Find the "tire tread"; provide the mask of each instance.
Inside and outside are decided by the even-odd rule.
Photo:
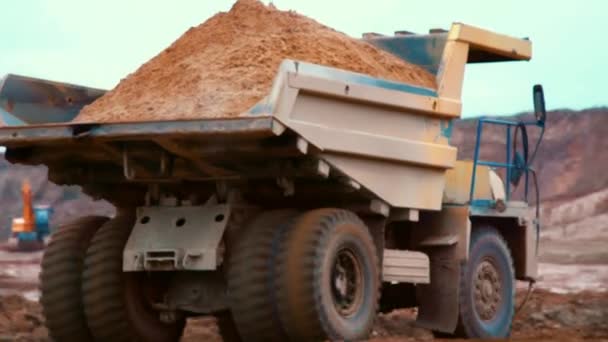
[[[296,214],[294,210],[282,209],[260,213],[240,234],[231,249],[228,261],[228,291],[234,324],[227,322],[228,318],[223,317],[220,326],[226,329],[219,329],[229,338],[234,339],[233,334],[227,330],[229,326],[236,326],[242,339],[248,341],[284,341],[286,336],[276,311],[276,301],[274,297],[274,279],[276,274],[277,254],[275,250],[282,242],[282,233],[289,228],[290,222]]]
[[[44,254],[41,266],[40,284],[42,310],[50,336],[57,341],[83,341],[92,339],[85,316],[81,291],[81,284],[86,248],[97,229],[107,221],[108,217],[98,216],[87,216],[60,227],[51,237],[51,240]]]
[[[471,248],[481,239],[489,236],[493,238],[497,239],[497,243],[504,252],[507,259],[511,274],[514,274],[513,260],[507,243],[496,228],[489,226],[474,227],[471,236]],[[459,316],[457,328],[453,336],[457,338],[486,338],[489,336],[479,336],[471,325],[471,322],[476,319],[472,308],[471,306],[459,304]],[[468,265],[466,265],[461,268],[459,291],[459,303],[464,303],[469,299],[466,297],[468,291],[463,291],[467,286],[467,281],[466,276],[468,272]],[[511,302],[514,303],[515,295],[515,288],[513,285],[513,289],[511,292]],[[512,323],[513,314],[511,314],[511,321],[509,325],[513,324]]]

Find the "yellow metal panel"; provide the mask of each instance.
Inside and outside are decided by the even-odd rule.
[[[459,23],[455,23],[452,27],[448,36],[448,40],[453,40],[467,43],[484,50],[500,55],[515,59],[524,60],[529,60],[532,56],[532,43],[528,40],[521,39],[501,34],[499,34],[472,26]]]
[[[385,137],[421,141],[430,143],[447,145],[447,141],[438,141],[442,133],[441,119],[431,116],[421,115],[408,111],[345,99],[321,96],[311,93],[300,91],[291,108],[288,119],[279,118],[286,126],[290,126],[294,123],[301,123],[340,130],[346,132],[361,132]]]
[[[461,113],[461,102],[453,99],[439,98],[386,89],[378,87],[356,84],[349,84],[339,81],[324,79],[317,77],[305,75],[300,75],[290,71],[288,79],[288,83],[290,87],[327,96],[332,96],[349,99],[360,102],[368,102],[384,106],[391,106],[410,111],[419,111],[437,116],[452,117],[459,117]],[[464,62],[466,65],[466,57]]]
[[[445,180],[443,170],[435,168],[427,168],[406,164],[402,164],[375,159],[369,159],[341,154],[322,153],[322,158],[334,167],[350,177],[393,207],[433,210],[441,210],[441,196]]]
[[[443,202],[453,204],[466,204],[469,200],[473,166],[473,161],[456,161],[454,168],[447,171],[446,174],[446,186],[444,191]],[[474,198],[481,199],[493,199],[490,183],[489,168],[485,166],[481,166],[477,165],[476,182]]]
[[[12,222],[12,225],[11,229],[13,233],[30,232],[33,230],[33,226],[30,225],[28,226],[23,218],[14,218]]]
[[[433,144],[412,139],[399,139],[353,131],[346,131],[334,128],[330,128],[297,122],[292,122],[292,127],[315,145],[320,147],[324,151],[352,154],[375,159],[383,159],[425,166],[437,167],[446,169],[453,167],[456,160],[456,148],[448,145]]]
[[[461,99],[461,95],[465,69],[468,57],[469,45],[466,43],[454,41],[447,41],[443,54],[441,65],[437,76],[438,92],[439,96],[443,98],[448,98],[454,101]]]

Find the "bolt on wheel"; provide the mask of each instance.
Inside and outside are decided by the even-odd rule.
[[[278,306],[281,319],[290,340],[303,341],[344,340],[349,341],[366,339],[371,331],[377,310],[380,284],[380,274],[376,248],[368,228],[354,213],[345,210],[328,208],[310,211],[300,216],[295,222],[288,235],[280,258],[281,264],[279,268],[283,271],[279,280]]]
[[[514,299],[515,291],[513,261],[507,244],[498,231],[492,227],[484,226],[475,228],[472,232],[468,259],[461,269],[460,277],[458,326],[454,334],[458,337],[473,338],[505,338],[509,336],[514,314]]]
[[[478,266],[475,271],[475,309],[482,320],[489,321],[493,319],[502,304],[501,287],[501,281],[499,273],[495,265],[495,261],[490,258],[485,258]]]
[[[337,311],[344,317],[348,317],[358,311],[363,299],[363,291],[362,287],[363,281],[363,276],[361,270],[361,266],[359,261],[352,251],[347,248],[343,248],[337,253],[332,271],[332,298]]]

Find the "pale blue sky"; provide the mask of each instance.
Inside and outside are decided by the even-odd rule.
[[[529,37],[533,42],[534,55],[532,62],[520,62],[473,65],[468,67],[464,87],[464,116],[513,113],[531,109],[531,86],[536,83],[544,83],[548,108],[570,108],[577,109],[608,104],[608,47],[606,43],[608,2],[601,0],[556,1],[542,0],[515,0],[503,1],[481,0],[387,0],[365,1],[339,0],[274,0],[275,5],[282,9],[292,9],[357,38],[364,32],[391,33],[396,30],[423,32],[435,27],[448,28],[451,22],[458,21],[520,37]],[[0,24],[0,75],[9,72],[110,89],[122,78],[162,50],[189,28],[198,24],[219,11],[228,10],[234,0],[176,0],[172,1],[126,0],[84,1],[80,0],[21,0],[4,2]]]

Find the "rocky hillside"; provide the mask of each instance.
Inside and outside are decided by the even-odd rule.
[[[608,108],[604,107],[578,111],[562,110],[549,112],[543,141],[533,165],[538,172],[541,195],[545,214],[551,214],[551,209],[560,208],[548,222],[557,223],[564,223],[608,212],[608,198],[600,193],[608,188],[608,128]],[[503,126],[484,126],[481,154],[485,160],[505,161],[505,152],[504,147],[505,135]],[[472,159],[474,151],[476,120],[462,120],[455,125],[452,143],[459,147],[459,159]],[[529,128],[530,145],[535,144],[539,129]],[[530,114],[521,114],[513,118],[531,119]],[[574,202],[575,198],[581,200]]]
[[[593,264],[608,262],[608,252],[605,247],[608,241],[608,108],[594,108],[581,111],[558,110],[548,113],[547,128],[543,141],[533,165],[538,172],[541,197],[541,219],[542,227],[541,260],[548,262],[569,263],[586,263]],[[483,142],[480,154],[485,160],[504,161],[506,156],[504,148],[505,136],[504,128],[484,126]],[[473,157],[475,138],[476,120],[462,120],[455,125],[452,143],[459,147],[459,158],[465,159]],[[535,144],[539,131],[533,128],[529,130],[530,144]],[[530,114],[520,114],[514,118],[531,119]],[[516,195],[521,194],[521,183]],[[531,192],[530,201],[534,198]]]
[[[562,202],[599,191],[608,187],[608,135],[608,107],[579,111],[561,110],[549,112],[547,116],[546,131],[543,141],[533,165],[538,172],[541,191],[541,198],[546,202]],[[499,161],[505,161],[505,135],[503,126],[484,126],[481,154],[484,159]],[[455,125],[452,143],[458,147],[460,159],[472,159],[474,150],[477,120],[462,120]],[[531,127],[528,132],[531,146],[535,143],[539,130]],[[531,114],[521,114],[512,118],[531,119]]]
[[[595,108],[581,111],[559,110],[548,113],[547,129],[544,140],[534,164],[539,174],[545,226],[558,228],[562,231],[580,231],[576,225],[585,223],[586,230],[585,237],[590,239],[596,231],[603,231],[608,237],[608,191],[608,108]],[[19,165],[11,165],[0,157],[0,238],[7,236],[11,218],[20,215],[21,208],[20,189],[21,180],[27,178],[31,182],[36,203],[54,205],[56,213],[54,223],[63,222],[71,217],[88,213],[110,214],[114,209],[107,203],[102,201],[94,201],[81,193],[77,187],[60,187],[46,181],[46,168],[42,166],[35,167]],[[458,146],[460,159],[472,158],[475,141],[476,120],[463,120],[456,123],[452,143]],[[492,160],[505,160],[504,132],[494,126],[484,131],[482,150],[482,157]],[[532,128],[529,133],[531,144],[535,142],[538,132]],[[522,113],[519,118],[530,117]]]

